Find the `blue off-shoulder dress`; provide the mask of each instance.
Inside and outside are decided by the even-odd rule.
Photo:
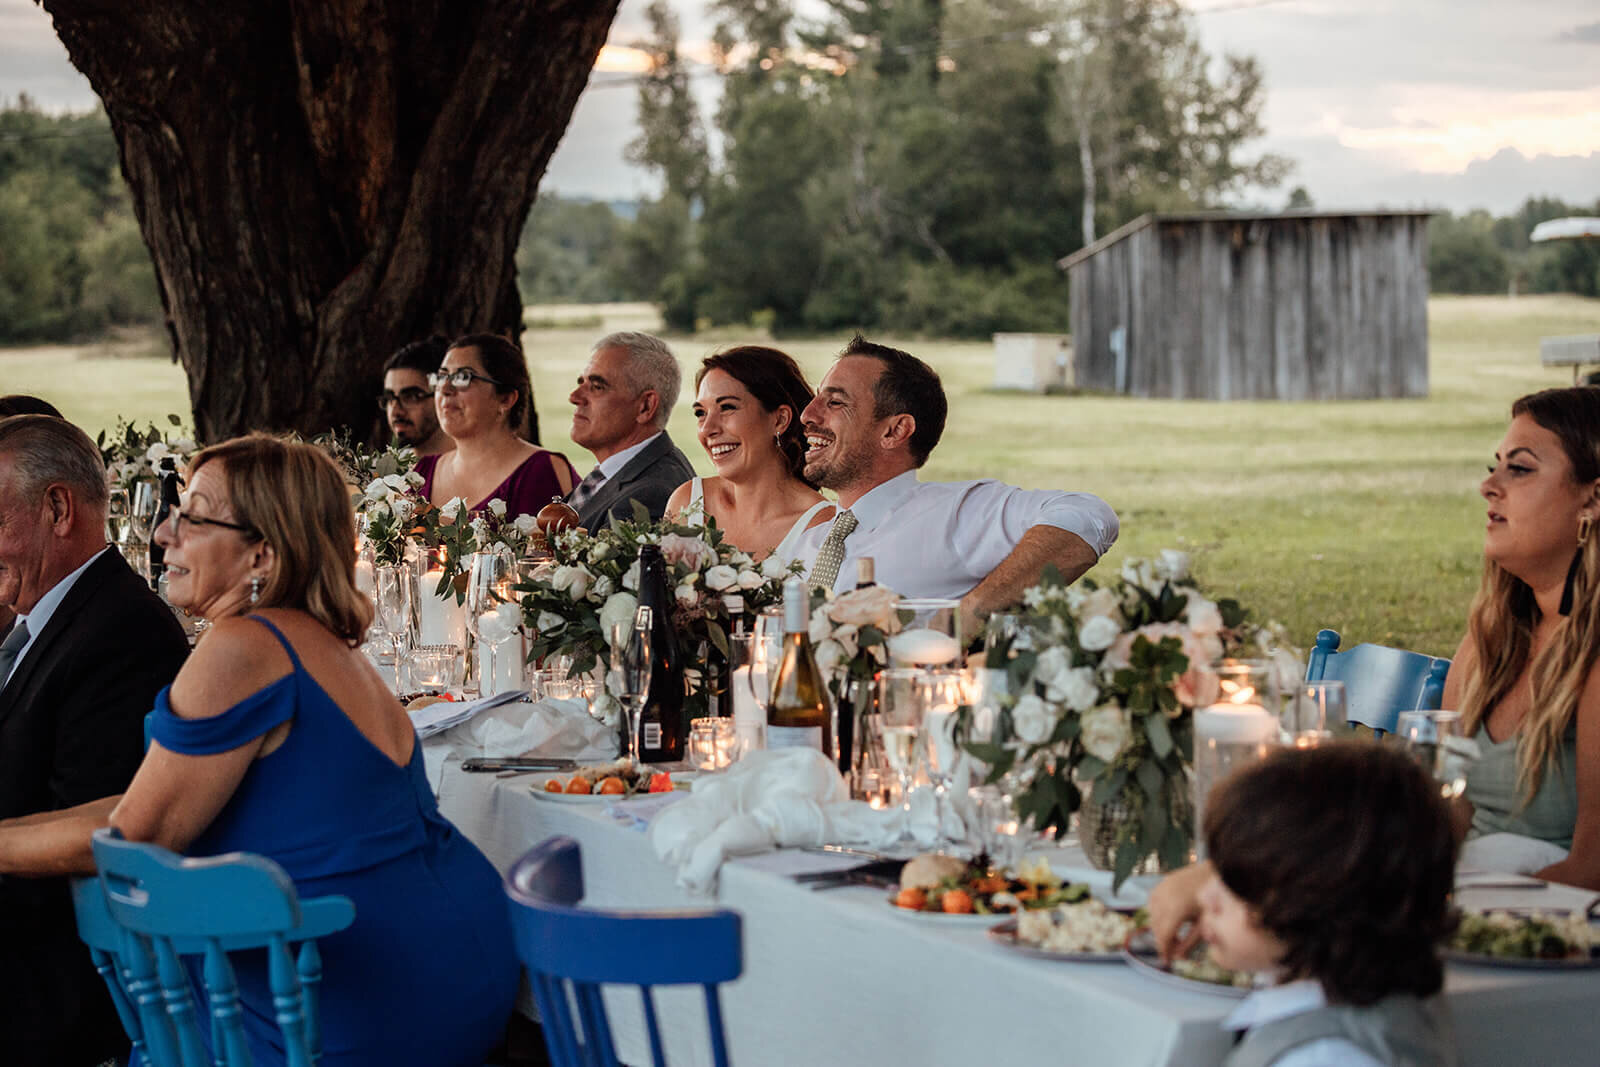
[[[302,666],[292,646],[271,622],[250,616],[271,630],[291,658],[294,670],[216,717],[184,720],[171,711],[168,690],[161,691],[149,720],[149,737],[173,752],[202,755],[231,750],[291,719],[294,724],[282,746],[253,762],[229,802],[188,850],[193,857],[245,850],[270,857],[285,868],[303,898],[342,893],[355,903],[355,920],[349,928],[319,940],[324,976],[320,991],[323,1067],[366,1065],[479,1065],[503,1035],[517,989],[520,971],[513,949],[507,901],[495,870],[479,850],[440,815],[424,774],[420,742],[405,767],[397,765],[367,739]],[[265,953],[235,954],[248,1030],[257,1064],[284,1062],[265,967]]]

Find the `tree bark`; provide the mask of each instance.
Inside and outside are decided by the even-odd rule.
[[[525,216],[616,12],[615,0],[84,0],[41,0],[76,66],[88,77],[107,109],[145,240],[152,252],[174,351],[186,370],[197,432],[207,442],[256,428],[315,433],[347,425],[361,438],[378,430],[374,403],[384,359],[402,344],[428,335],[487,330],[520,339],[523,320],[513,257]]]

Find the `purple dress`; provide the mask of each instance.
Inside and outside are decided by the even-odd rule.
[[[489,496],[473,505],[470,510],[483,511],[492,499],[502,499],[506,504],[506,516],[510,519],[522,514],[535,515],[554,499],[564,499],[579,480],[576,470],[562,453],[546,450],[535,453],[516,468]],[[420,458],[415,469],[423,478],[422,495],[431,500],[434,474],[439,455],[431,455]],[[559,477],[557,464],[565,468],[566,482]]]

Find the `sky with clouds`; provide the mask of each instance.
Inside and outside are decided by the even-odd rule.
[[[1264,69],[1267,90],[1263,149],[1289,156],[1297,165],[1285,187],[1304,184],[1319,207],[1486,207],[1499,214],[1512,210],[1529,194],[1587,202],[1600,198],[1600,3],[1584,0],[1191,0],[1195,26],[1208,51],[1255,55]],[[651,178],[624,163],[623,148],[634,134],[634,92],[626,74],[630,59],[623,49],[607,49],[548,172],[542,188],[566,194],[625,199],[653,193]],[[87,82],[71,67],[45,13],[31,0],[0,0],[0,98],[9,100],[24,92],[49,109],[85,108],[96,102]],[[676,0],[688,54],[710,36],[711,21],[701,0]],[[624,0],[610,40],[620,46],[645,34],[644,0]],[[694,81],[710,109],[717,88],[714,76]],[[1280,189],[1259,196],[1261,204],[1281,201]]]

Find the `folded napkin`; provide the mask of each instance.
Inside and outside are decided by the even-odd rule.
[[[678,870],[678,883],[692,892],[710,892],[722,863],[729,857],[777,848],[849,843],[881,848],[899,839],[906,821],[900,809],[879,810],[850,799],[847,787],[833,762],[811,748],[791,748],[750,753],[725,771],[696,780],[690,796],[655,815],[647,835],[658,857]],[[932,796],[913,793],[912,830],[920,842],[931,843],[935,836]]]
[[[424,761],[429,783],[437,794],[447,761],[473,756],[514,756],[534,752],[541,756],[570,758],[582,761],[614,759],[618,753],[618,734],[589,715],[584,699],[547,700],[532,703],[524,701],[492,708],[424,742]]]
[[[1466,840],[1461,847],[1458,866],[1464,869],[1529,874],[1565,859],[1569,851],[1550,842],[1517,834],[1503,832],[1484,835]]]
[[[425,740],[452,727],[459,725],[490,709],[525,699],[525,694],[519,691],[509,691],[471,701],[451,701],[445,700],[407,712],[420,738]]]

